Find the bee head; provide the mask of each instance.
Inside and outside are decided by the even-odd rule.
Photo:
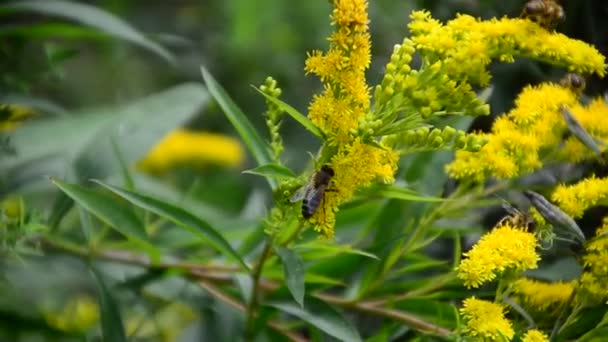
[[[333,177],[335,174],[334,170],[328,165],[326,164],[321,167],[321,171],[325,173],[331,177]]]

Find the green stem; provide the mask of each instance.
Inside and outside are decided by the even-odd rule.
[[[252,279],[253,285],[249,303],[246,311],[245,340],[252,340],[255,333],[255,326],[256,312],[258,305],[258,293],[259,291],[261,274],[265,263],[272,254],[273,238],[267,238],[265,245],[259,260],[252,274]]]

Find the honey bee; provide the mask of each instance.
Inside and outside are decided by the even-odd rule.
[[[557,0],[529,0],[524,6],[521,17],[529,19],[548,29],[552,29],[559,23],[565,21],[565,12]]]
[[[573,73],[567,73],[559,82],[561,86],[568,88],[575,93],[580,95],[584,90],[586,85],[585,78],[579,74]]]
[[[310,219],[319,207],[331,180],[335,173],[331,167],[327,165],[323,165],[320,170],[315,173],[308,184],[299,189],[291,198],[291,202],[297,202],[302,200],[302,216],[306,219]]]
[[[525,230],[529,232],[533,232],[537,223],[529,213],[523,212],[518,209],[507,202],[503,202],[502,206],[508,214],[508,215],[502,218],[496,225],[497,228],[507,223],[514,227],[518,227],[525,228]]]

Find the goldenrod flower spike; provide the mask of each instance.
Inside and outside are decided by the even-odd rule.
[[[323,94],[315,95],[309,109],[309,117],[329,138],[329,143],[333,145],[349,143],[351,131],[357,129],[359,120],[368,112],[370,106],[369,89],[365,79],[365,70],[369,67],[371,59],[370,50],[371,43],[368,28],[367,2],[363,0],[335,0],[331,23],[336,27],[334,33],[329,37],[330,45],[329,51],[324,54],[318,50],[309,54],[305,64],[306,73],[313,73],[320,77],[324,85]]]
[[[504,315],[504,309],[502,305],[472,297],[463,300],[463,306],[459,311],[465,322],[463,332],[465,335],[473,337],[481,341],[511,341],[514,335],[514,331],[510,321]]]
[[[488,282],[492,281],[507,271],[516,272],[522,272],[529,269],[537,268],[540,258],[536,251],[538,242],[533,233],[528,232],[522,227],[515,227],[507,222],[482,236],[473,248],[464,254],[466,258],[462,260],[457,268],[457,277],[462,280],[465,286],[469,288],[476,288]]]

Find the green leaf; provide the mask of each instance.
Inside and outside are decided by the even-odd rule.
[[[105,285],[101,275],[97,270],[91,267],[91,271],[97,283],[100,308],[101,320],[102,341],[107,342],[126,342],[127,340],[119,309],[115,301]]]
[[[422,195],[413,190],[400,187],[393,185],[382,185],[371,187],[367,192],[372,196],[377,196],[381,197],[394,199],[407,201],[426,202],[440,202],[448,200],[446,199],[429,196]]]
[[[181,208],[165,202],[106,184],[98,180],[92,180],[135,205],[154,213],[173,222],[177,225],[195,234],[208,242],[221,253],[232,258],[240,264],[247,272],[249,269],[242,259],[221,234],[216,231],[213,227],[203,220],[191,214],[187,211]]]
[[[380,260],[377,256],[371,253],[356,249],[349,245],[341,245],[334,242],[314,241],[304,243],[294,246],[294,249],[300,249],[306,251],[321,251],[326,252],[327,256],[326,257],[331,257],[340,254],[348,254],[359,255],[367,257],[373,259]],[[321,258],[325,256],[314,254],[316,258]]]
[[[141,159],[163,137],[172,130],[184,124],[200,111],[210,97],[201,83],[185,83],[124,105],[76,113],[72,115],[32,121],[22,126],[11,135],[11,142],[17,150],[17,155],[0,159],[0,174],[15,183],[29,184],[37,180],[45,181],[44,175],[65,176],[66,163],[76,165],[78,179],[103,178],[120,172],[121,164],[112,145],[112,140],[118,145],[125,165],[132,165]]]
[[[56,16],[75,21],[97,29],[117,38],[125,40],[142,47],[159,55],[171,64],[175,64],[175,59],[164,47],[149,39],[126,22],[108,12],[93,6],[76,2],[57,0],[20,0],[0,6],[0,14],[17,11],[20,12],[32,12],[45,15]]]
[[[231,123],[235,128],[252,154],[258,165],[272,164],[272,158],[266,142],[260,136],[246,116],[232,100],[222,87],[217,82],[210,73],[206,70],[204,66],[201,66],[201,72],[209,91],[213,97],[218,103]],[[274,181],[269,179],[268,181],[275,185]]]
[[[274,178],[278,179],[283,178],[293,178],[297,176],[288,168],[281,165],[275,164],[266,164],[257,167],[253,169],[243,171],[242,173],[256,175],[265,177],[270,178]]]
[[[294,108],[293,107],[277,98],[270,96],[255,87],[254,88],[268,100],[272,102],[279,107],[279,109],[287,113],[305,128],[316,136],[320,138],[324,138],[323,132],[306,117]]]
[[[146,241],[147,237],[142,223],[131,209],[119,204],[115,199],[105,194],[83,187],[79,185],[66,183],[56,179],[51,179],[52,182],[77,203],[119,232],[127,237],[142,241]]]
[[[304,265],[300,257],[296,253],[289,249],[275,245],[274,250],[283,263],[283,268],[287,287],[295,300],[301,307],[304,307],[305,283],[305,274]]]
[[[309,323],[331,336],[343,341],[353,342],[362,340],[356,328],[331,306],[313,297],[307,297],[304,308],[299,307],[290,303],[280,302],[272,302],[268,304],[270,306],[295,316]]]

